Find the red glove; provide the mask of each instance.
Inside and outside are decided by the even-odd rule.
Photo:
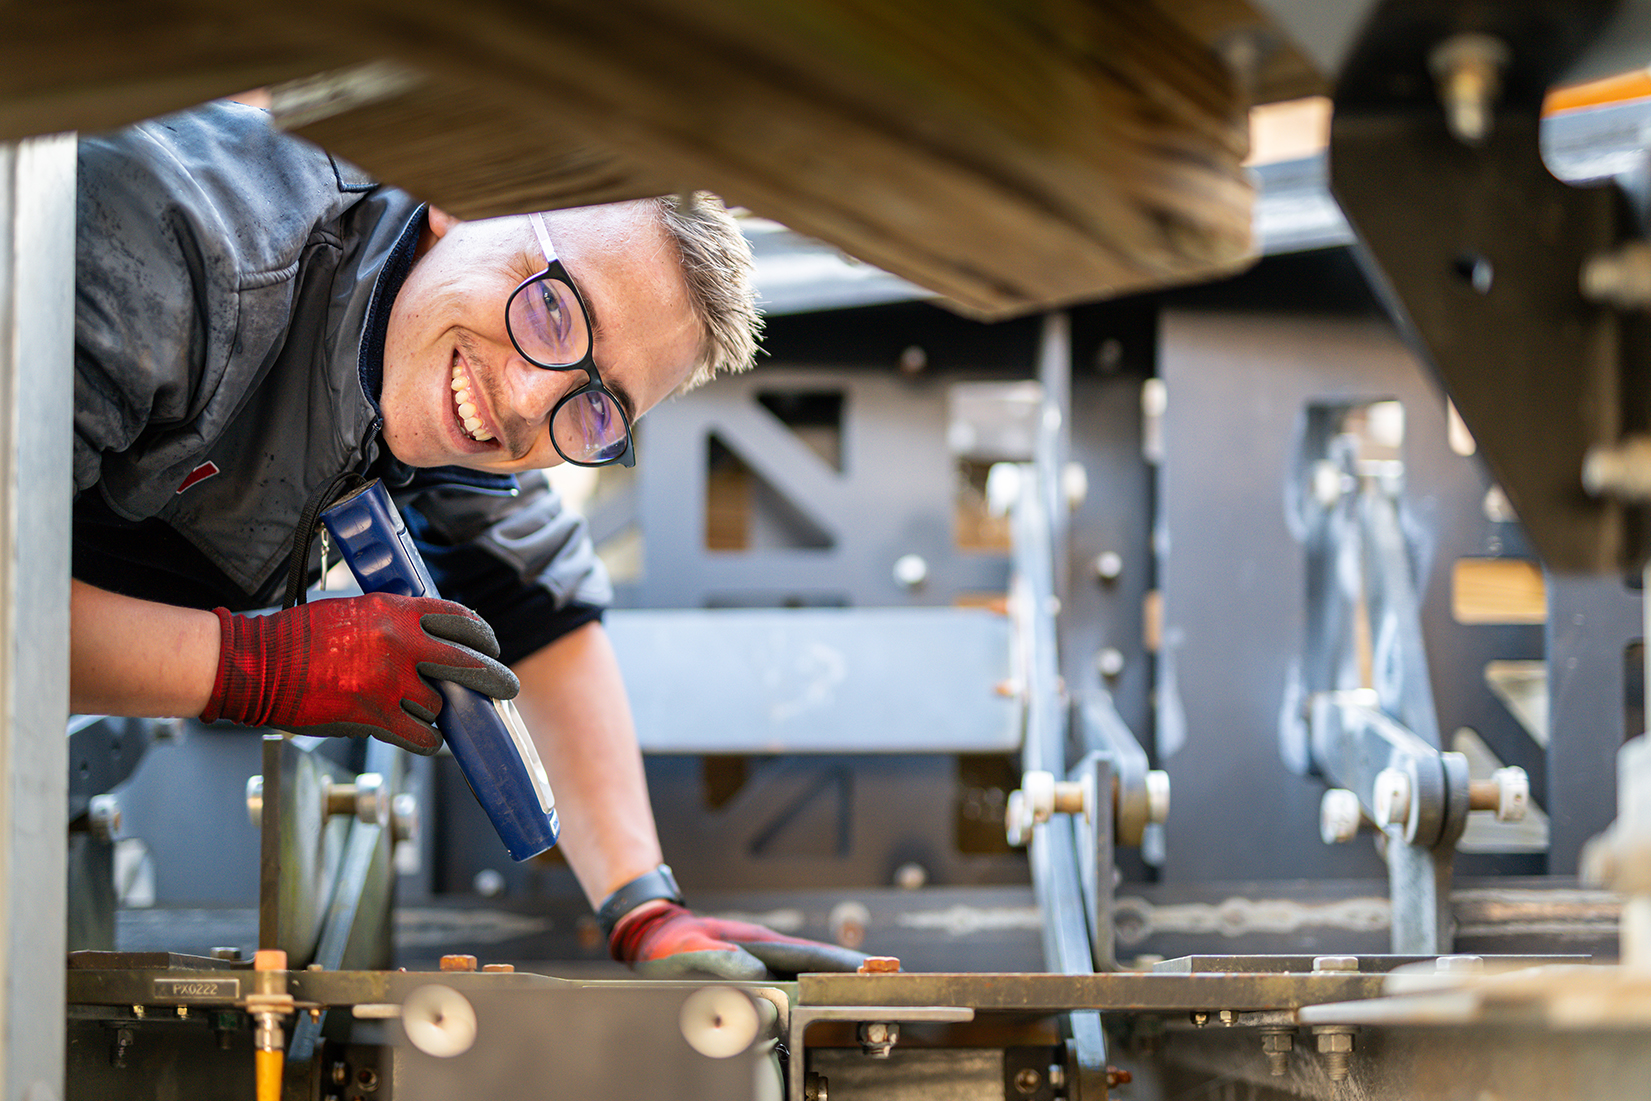
[[[456,603],[428,598],[375,593],[357,597],[322,599],[263,616],[233,615],[223,608],[214,609],[221,623],[221,655],[215,685],[202,719],[208,723],[219,719],[319,736],[371,736],[424,756],[435,753],[442,737],[432,724],[443,702],[426,677],[454,682],[496,698],[511,699],[520,689],[515,675],[495,659],[500,651],[490,626],[472,611]]]
[[[790,979],[803,972],[856,971],[867,957],[860,952],[810,940],[785,936],[755,924],[701,917],[675,902],[657,901],[652,905],[643,904],[620,919],[609,939],[610,954],[646,978],[675,979],[703,973],[734,981],[764,981],[779,975]]]

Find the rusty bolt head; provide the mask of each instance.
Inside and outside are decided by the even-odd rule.
[[[477,959],[474,955],[458,954],[450,954],[441,956],[440,965],[440,970],[444,972],[474,972],[477,968]]]
[[[1331,1032],[1317,1034],[1317,1048],[1320,1053],[1351,1053],[1354,1049],[1354,1038],[1352,1034],[1347,1032]]]
[[[869,974],[898,973],[901,968],[900,961],[897,957],[879,956],[869,956],[861,964],[858,969],[858,974]]]
[[[1130,1083],[1133,1075],[1130,1071],[1111,1066],[1107,1067],[1107,1084],[1109,1089]]]

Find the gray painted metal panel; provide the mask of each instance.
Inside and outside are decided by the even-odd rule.
[[[605,622],[629,684],[639,737],[645,752],[696,754],[964,752],[1011,752],[1019,746],[1019,718],[1013,701],[998,694],[996,687],[1009,676],[1009,625],[1003,615],[971,608],[797,609],[687,611],[611,610]]]
[[[0,603],[4,643],[0,650],[0,889],[4,939],[0,947],[0,1096],[7,1101],[47,1101],[63,1096],[65,1034],[62,965],[65,947],[68,668],[69,520],[71,458],[75,140],[63,134],[0,147],[0,411]]]

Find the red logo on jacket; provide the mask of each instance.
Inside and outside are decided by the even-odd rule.
[[[213,461],[208,461],[196,467],[185,479],[176,490],[176,494],[181,494],[196,484],[220,473],[220,470]]]

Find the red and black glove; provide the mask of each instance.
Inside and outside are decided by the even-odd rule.
[[[263,616],[233,615],[223,608],[214,609],[221,623],[221,656],[215,684],[202,719],[210,723],[219,719],[316,736],[371,736],[421,755],[435,754],[442,741],[434,721],[443,701],[426,677],[454,682],[495,698],[512,699],[521,687],[514,674],[496,660],[500,649],[488,623],[464,606],[445,600],[375,593],[351,598],[322,599]]]
[[[698,916],[682,905],[668,868],[663,867],[616,891],[598,913],[605,926],[611,923],[609,953],[645,978],[674,979],[707,974],[733,981],[760,981],[778,978],[792,979],[799,973],[854,971],[868,958],[860,952],[825,943],[782,935],[760,925]],[[629,901],[631,905],[616,919],[610,918],[611,911]]]

